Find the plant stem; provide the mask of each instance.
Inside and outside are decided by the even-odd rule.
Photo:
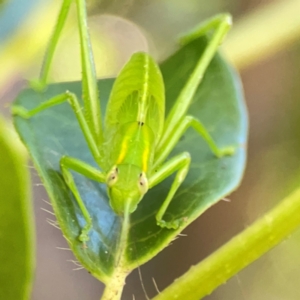
[[[129,272],[126,268],[124,261],[124,253],[126,249],[127,240],[129,231],[130,213],[125,210],[121,233],[116,255],[115,262],[116,266],[113,274],[109,282],[107,282],[104,292],[100,300],[117,300],[121,299],[123,288],[125,284],[125,279]]]
[[[125,285],[125,279],[128,274],[129,273],[117,269],[115,272],[116,275],[113,277],[111,281],[109,281],[105,287],[105,289],[101,297],[101,300],[117,300],[121,299],[121,297],[124,285]]]
[[[283,201],[248,228],[239,234],[207,258],[197,265],[190,268],[190,270],[154,298],[154,300],[165,300],[176,299],[195,300],[201,299],[209,294],[220,285],[224,283],[231,277],[254,261],[290,235],[300,224],[300,189],[298,189],[283,200]]]
[[[300,19],[299,15],[300,7],[300,0],[280,0],[268,5],[266,5],[250,13],[233,23],[233,28],[226,39],[223,47],[226,57],[239,69],[247,67],[254,63],[259,61],[282,50],[287,48],[294,42],[298,41],[300,36]]]

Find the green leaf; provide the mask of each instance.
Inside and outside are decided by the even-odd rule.
[[[166,220],[181,218],[186,220],[185,226],[177,230],[164,229],[156,225],[155,214],[166,196],[173,178],[170,178],[149,191],[130,218],[129,232],[121,268],[115,260],[121,229],[122,220],[110,209],[105,185],[94,182],[78,174],[73,174],[82,197],[93,219],[93,228],[86,248],[78,241],[78,237],[85,222],[73,196],[63,180],[59,166],[59,161],[62,155],[69,155],[80,159],[92,165],[96,166],[72,111],[67,103],[46,110],[27,120],[15,116],[15,125],[22,139],[28,148],[52,201],[53,207],[64,235],[78,259],[94,276],[107,283],[117,266],[127,272],[150,259],[169,244],[181,230],[202,214],[207,209],[234,190],[240,182],[245,164],[245,148],[247,132],[247,119],[240,82],[234,70],[217,54],[210,65],[191,105],[189,113],[199,118],[209,130],[219,146],[240,145],[233,156],[220,159],[216,158],[202,139],[192,129],[188,130],[171,155],[184,151],[190,151],[192,158],[191,168],[186,179],[178,191],[167,212]],[[181,48],[171,57],[161,64],[161,70],[164,78],[166,90],[166,111],[168,112],[206,46],[206,38],[199,38]],[[44,93],[37,93],[29,89],[22,92],[15,103],[30,109],[53,96],[69,90],[81,97],[81,86],[79,82],[50,85]],[[105,79],[98,82],[101,98],[102,112],[105,109],[114,79]]]
[[[16,136],[12,134],[12,129],[9,131],[3,120],[0,118],[0,216],[0,259],[1,263],[0,272],[0,299],[30,299],[31,287],[33,272],[34,250],[33,245],[32,206],[30,201],[29,178],[28,172],[26,168],[26,158],[20,144],[16,144]]]

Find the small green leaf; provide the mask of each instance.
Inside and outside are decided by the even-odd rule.
[[[213,155],[204,141],[192,129],[188,130],[171,155],[184,151],[190,151],[192,158],[191,168],[186,179],[178,191],[167,212],[166,220],[182,218],[186,221],[185,225],[177,230],[164,229],[156,225],[155,214],[165,198],[173,178],[170,178],[149,191],[131,216],[125,250],[121,268],[127,272],[150,259],[169,244],[181,230],[202,214],[207,209],[234,190],[240,182],[245,164],[245,148],[247,133],[247,117],[239,78],[218,54],[210,65],[188,112],[201,120],[215,139],[219,146],[228,146],[234,144],[239,146],[234,155],[218,159]],[[70,106],[66,103],[46,110],[27,120],[15,116],[15,125],[22,139],[30,151],[33,160],[41,176],[50,197],[62,231],[79,261],[96,277],[105,282],[109,282],[119,261],[115,261],[120,236],[122,220],[110,209],[105,185],[94,182],[78,174],[74,174],[79,191],[93,219],[93,228],[90,233],[90,239],[86,248],[78,241],[78,237],[85,222],[73,196],[63,180],[59,166],[59,160],[64,155],[76,157],[92,165],[96,166]],[[161,69],[164,79],[166,91],[166,111],[168,112],[206,46],[206,38],[198,38],[181,48],[171,57],[161,64]],[[37,93],[29,89],[22,92],[15,103],[29,109],[36,107],[39,103],[68,90],[81,96],[81,86],[79,82],[50,85],[44,93]],[[101,98],[102,112],[105,110],[114,79],[105,79],[98,82]]]
[[[12,134],[12,129],[9,131],[3,120],[0,118],[0,216],[0,260],[1,264],[0,271],[0,299],[30,299],[31,286],[33,274],[33,264],[34,258],[32,220],[33,220],[32,211],[32,206],[30,201],[29,178],[28,172],[26,169],[26,159],[23,151],[21,151],[21,145],[15,142],[16,136]]]

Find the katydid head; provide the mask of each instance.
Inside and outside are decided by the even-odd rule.
[[[137,204],[141,201],[148,189],[148,183],[146,175],[140,168],[134,165],[128,164],[121,164],[113,167],[109,173],[106,180],[108,191],[108,195],[110,199],[110,204],[114,211],[118,214],[122,214],[126,211],[131,213],[137,208]]]

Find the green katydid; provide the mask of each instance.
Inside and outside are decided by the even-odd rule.
[[[17,106],[13,106],[13,113],[28,119],[43,110],[55,105],[68,101],[73,109],[90,150],[99,168],[95,168],[76,158],[65,156],[61,158],[60,165],[62,174],[66,183],[74,195],[85,219],[86,223],[79,237],[80,241],[85,243],[89,238],[88,234],[92,227],[92,219],[79,193],[70,171],[77,172],[93,180],[106,184],[111,206],[115,213],[120,215],[133,213],[147,191],[164,180],[172,174],[176,173],[173,183],[166,198],[156,215],[157,224],[162,227],[177,229],[184,222],[184,218],[169,222],[163,220],[164,215],[177,190],[187,175],[191,159],[189,153],[185,152],[168,159],[169,154],[187,129],[191,127],[199,133],[217,157],[234,154],[235,147],[231,146],[219,148],[201,122],[195,118],[186,114],[197,88],[201,81],[209,64],[230,27],[231,19],[228,14],[219,15],[205,22],[186,39],[192,38],[193,34],[205,34],[210,33],[210,40],[185,86],[174,103],[173,107],[165,119],[164,85],[162,76],[156,63],[148,54],[139,52],[134,54],[122,69],[115,82],[107,106],[105,119],[102,124],[95,71],[87,25],[86,9],[84,0],[76,0],[80,38],[82,74],[83,108],[74,94],[68,91],[49,100],[30,110]],[[39,81],[32,83],[37,88],[45,88],[52,60],[58,40],[65,22],[72,0],[64,0],[58,20],[47,52]]]

